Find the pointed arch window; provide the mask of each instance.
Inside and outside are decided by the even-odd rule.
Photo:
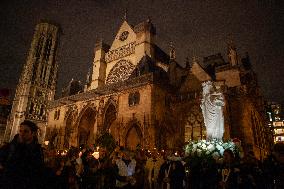
[[[40,57],[43,45],[44,37],[45,36],[41,35],[38,41],[35,51],[35,55],[38,59]]]
[[[34,104],[35,103],[31,102],[29,113],[30,114],[32,114],[34,110]]]
[[[54,120],[59,120],[60,114],[60,110],[56,110],[54,114]]]
[[[47,38],[45,45],[44,53],[43,56],[44,54],[44,59],[47,60],[48,60],[50,55],[52,43],[52,38],[50,34]]]
[[[130,107],[133,106],[138,105],[140,101],[140,94],[137,90],[136,92],[132,93],[129,94],[128,102]]]

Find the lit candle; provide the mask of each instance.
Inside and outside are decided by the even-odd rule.
[[[47,147],[49,143],[49,141],[44,141],[44,143]]]
[[[99,159],[99,153],[100,152],[96,151],[91,155],[96,159]]]

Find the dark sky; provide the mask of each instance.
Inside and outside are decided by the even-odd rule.
[[[58,93],[72,78],[84,81],[89,67],[92,65],[94,44],[100,36],[110,45],[122,23],[125,10],[128,9],[128,23],[135,25],[150,17],[156,27],[158,43],[167,53],[171,40],[176,48],[178,61],[183,64],[186,58],[195,55],[201,58],[220,52],[226,60],[226,43],[231,35],[241,56],[248,52],[251,58],[254,69],[258,75],[259,83],[266,99],[276,101],[283,101],[284,91],[284,13],[284,1],[280,0],[165,0],[51,0],[1,0],[0,25],[1,29],[0,38],[0,88],[15,88],[28,51],[30,47],[35,25],[42,19],[53,20],[61,25],[63,32],[58,56],[59,64]]]

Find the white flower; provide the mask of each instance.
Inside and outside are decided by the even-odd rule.
[[[218,140],[212,139],[214,140],[209,141],[203,140],[196,141],[192,141],[184,147],[187,154],[190,154],[194,156],[196,155],[200,157],[202,153],[208,154],[206,155],[212,154],[212,158],[214,153],[215,154],[214,157],[217,158],[221,158],[219,157],[223,155],[225,149],[229,149],[233,151],[237,151],[239,154],[241,150],[235,147],[235,144],[231,141],[225,142]]]
[[[201,156],[201,152],[203,152],[199,149],[197,149],[197,156],[201,157],[199,156]]]
[[[207,150],[211,152],[214,151],[215,148],[214,145],[210,144],[207,146]]]
[[[216,145],[216,147],[218,150],[219,151],[224,150],[223,146],[219,145]]]
[[[212,155],[212,157],[216,160],[218,160],[220,156],[218,152],[214,152]]]
[[[222,149],[219,151],[222,156],[224,152],[224,149]]]

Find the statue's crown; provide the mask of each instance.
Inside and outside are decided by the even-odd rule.
[[[202,83],[203,88],[205,86],[212,85],[212,81],[209,80]]]

